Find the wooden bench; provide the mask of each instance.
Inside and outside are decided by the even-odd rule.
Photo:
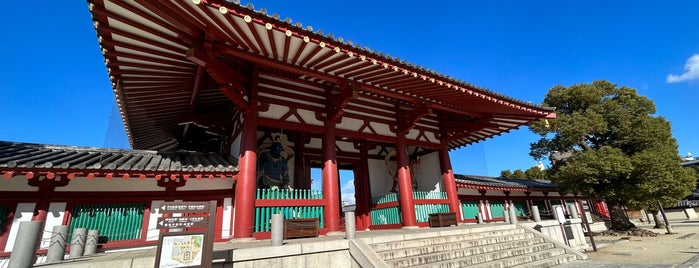
[[[443,213],[437,213],[429,214],[429,226],[432,227],[445,227],[453,225],[457,225],[456,214],[457,213],[451,212],[445,212]]]
[[[317,237],[319,234],[319,218],[301,218],[299,219],[288,219],[284,221],[284,239],[298,238],[307,237]]]

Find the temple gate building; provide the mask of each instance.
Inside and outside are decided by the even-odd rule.
[[[343,169],[354,174],[357,230],[426,227],[428,213],[455,212],[459,222],[473,221],[473,198],[487,189],[503,192],[499,205],[526,208],[532,201],[521,204],[506,191],[529,192],[526,185],[490,189],[454,177],[448,151],[473,144],[545,118],[555,118],[554,109],[523,102],[355,44],[252,7],[221,1],[201,0],[169,2],[88,0],[99,44],[132,150],[57,146],[9,142],[0,142],[0,248],[10,253],[19,221],[44,221],[46,232],[56,225],[96,228],[104,235],[104,248],[154,244],[158,238],[159,203],[165,201],[217,201],[215,240],[222,241],[234,238],[269,238],[271,213],[282,213],[287,218],[318,218],[321,234],[344,231],[338,173]],[[311,171],[315,169],[321,172],[321,190],[312,190]],[[475,206],[492,220],[498,220],[481,199]],[[561,195],[551,197],[541,194],[539,199],[567,199]],[[550,187],[539,192],[557,192]]]

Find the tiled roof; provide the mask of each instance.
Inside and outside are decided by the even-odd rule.
[[[155,151],[141,150],[129,150],[68,146],[60,146],[0,141],[0,173],[32,170],[81,172],[101,174],[111,173],[136,175],[141,174],[162,174],[167,175],[179,173],[184,175],[188,174],[197,175],[231,176],[237,172],[237,161],[228,157],[213,153],[183,152],[173,152],[163,153]]]
[[[491,177],[470,175],[461,175],[455,174],[455,183],[464,185],[467,188],[482,188],[505,189],[518,189],[525,190],[534,188],[543,189],[541,188],[557,189],[556,185],[547,180],[519,179],[511,179]]]
[[[686,167],[699,166],[699,160],[690,160],[692,161],[688,161],[682,162],[682,165]]]

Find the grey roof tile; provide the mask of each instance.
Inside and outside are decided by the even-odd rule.
[[[467,175],[463,175],[455,174],[455,179],[457,183],[477,185],[491,187],[518,188],[549,188],[554,189],[558,187],[551,182],[547,180],[519,179],[513,179],[490,177],[485,176]]]
[[[233,158],[214,153],[186,152],[172,152],[166,153],[144,150],[128,150],[101,148],[68,146],[58,146],[39,144],[0,141],[0,168],[33,168],[56,169],[102,170],[145,171],[184,172],[203,171],[214,172],[237,172],[237,161]]]

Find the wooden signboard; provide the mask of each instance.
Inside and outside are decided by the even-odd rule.
[[[156,268],[173,267],[212,267],[213,243],[214,236],[213,234],[215,221],[209,218],[216,216],[216,201],[209,202],[163,202],[160,207],[160,213],[181,213],[185,216],[177,217],[159,217],[157,225],[157,229],[186,229],[182,232],[172,232],[160,234],[158,243],[155,266]],[[187,231],[186,228],[206,228],[206,231]],[[190,214],[197,214],[193,216]]]

